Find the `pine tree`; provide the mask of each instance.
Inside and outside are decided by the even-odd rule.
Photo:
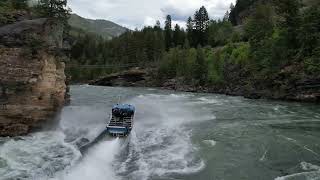
[[[16,9],[26,9],[28,7],[27,2],[27,0],[11,0],[12,2],[12,6]]]
[[[155,25],[154,28],[156,30],[161,30],[161,24],[159,20],[157,20]]]
[[[237,24],[236,15],[236,11],[235,7],[233,3],[231,3],[230,7],[229,20],[232,24],[232,25],[236,26]]]
[[[245,33],[251,42],[258,42],[263,40],[271,36],[273,32],[274,25],[273,14],[271,7],[268,5],[259,5],[256,9],[256,10],[253,14],[248,20],[247,24],[245,26]]]
[[[158,32],[156,33],[155,34],[155,38],[153,44],[154,42],[153,46],[154,50],[154,55],[153,60],[155,61],[159,61],[161,58],[162,54],[165,50],[164,45],[163,33],[162,32]]]
[[[302,5],[301,0],[276,0],[278,13],[282,16],[284,20],[281,24],[282,28],[285,29],[284,34],[285,32],[284,36],[286,36],[287,40],[287,45],[289,49],[295,49],[299,47],[298,40],[298,30],[301,22],[299,12],[300,14],[300,9]]]
[[[195,28],[195,32],[197,38],[196,39],[196,44],[202,45],[203,46],[207,44],[208,34],[208,29],[210,20],[209,17],[208,13],[205,7],[203,5],[199,10],[198,12],[197,10],[194,16]]]
[[[209,26],[208,44],[212,46],[213,47],[217,46],[221,46],[226,45],[231,38],[233,34],[233,28],[231,22],[227,21],[211,21]]]
[[[166,49],[169,50],[172,44],[172,20],[170,15],[167,15],[165,23],[165,39]]]
[[[197,50],[197,54],[195,63],[194,72],[194,79],[198,81],[199,85],[203,85],[205,83],[207,75],[207,66],[205,60],[205,56],[203,48],[200,47],[202,46],[198,46]]]
[[[65,24],[67,24],[67,21],[69,17],[71,10],[69,9],[67,9],[67,0],[40,0],[38,5],[36,9],[40,16],[52,18],[56,19],[64,23]]]
[[[299,38],[300,38],[300,42],[302,45],[302,50],[303,56],[309,57],[310,56],[315,55],[316,51],[320,50],[320,6],[314,6],[305,10],[305,12],[303,15],[302,27],[301,28]],[[318,53],[318,59],[320,59]]]
[[[194,45],[194,23],[191,17],[189,17],[187,21],[187,26],[186,24],[187,30],[186,30],[187,32],[187,36],[189,43],[189,44]]]
[[[184,36],[184,32],[181,30],[179,25],[177,24],[176,24],[173,34],[173,42],[175,46],[183,45]]]
[[[224,16],[223,19],[223,21],[229,21],[229,17],[230,15],[229,11],[227,11]]]
[[[272,55],[272,45],[271,38],[273,34],[274,30],[275,23],[273,18],[274,16],[272,7],[269,5],[264,5],[260,4],[256,9],[256,10],[253,14],[248,20],[247,24],[245,26],[245,35],[249,38],[250,48],[251,53],[253,61],[254,68],[259,71],[270,66],[271,59]]]
[[[185,38],[183,48],[186,49],[190,49],[190,43],[188,39],[189,38]]]

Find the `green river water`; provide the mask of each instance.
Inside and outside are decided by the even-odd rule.
[[[320,180],[320,106],[312,104],[294,103],[263,100],[251,100],[240,97],[232,97],[223,95],[186,93],[143,88],[98,87],[85,85],[71,86],[71,105],[64,108],[60,119],[56,124],[28,136],[13,138],[0,138],[0,180],[7,180],[33,179],[72,180],[241,180]],[[118,102],[118,95],[121,95],[121,103],[130,103],[136,106],[136,113],[133,131],[128,139],[115,139],[107,141],[102,141],[90,148],[87,154],[81,155],[77,145],[81,138],[92,140],[104,129],[108,120],[112,105]]]

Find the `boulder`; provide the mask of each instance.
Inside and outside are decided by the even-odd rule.
[[[95,80],[89,83],[90,85],[105,86],[122,86],[126,87],[137,86],[148,86],[146,85],[150,79],[149,73],[145,70],[137,68],[132,68],[132,69],[118,73],[111,74],[101,78],[97,80]]]
[[[55,22],[51,20],[44,18],[38,18],[40,19],[27,20],[21,21],[11,24],[0,27],[0,40],[1,44],[8,47],[27,46],[34,46],[36,45],[47,46],[51,48],[62,48],[63,40],[62,35],[63,37],[63,27]]]

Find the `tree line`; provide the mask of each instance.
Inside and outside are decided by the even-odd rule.
[[[236,70],[241,74],[245,74],[242,80],[247,81],[246,83],[253,88],[263,88],[274,86],[274,78],[285,69],[291,67],[300,67],[294,72],[297,74],[290,74],[284,77],[284,81],[297,79],[301,76],[308,77],[315,77],[319,75],[320,69],[320,7],[319,3],[312,6],[304,7],[301,1],[297,0],[251,1],[246,4],[247,9],[253,5],[254,9],[249,17],[245,21],[243,27],[243,32],[239,34],[236,27],[232,27],[232,13],[235,7],[241,7],[238,3],[242,3],[245,1],[238,0],[236,6],[231,6],[231,14],[227,13],[222,22],[209,21],[208,26],[198,26],[193,24],[192,33],[186,33],[189,38],[193,36],[197,38],[198,47],[194,50],[195,44],[192,44],[191,49],[187,46],[177,46],[164,53],[159,75],[164,79],[178,77],[184,77],[185,84],[198,85],[228,85],[230,79],[229,74]],[[208,27],[203,31],[197,31],[196,27]],[[203,32],[202,36],[199,32]]]
[[[121,64],[128,63],[134,63],[138,64],[142,67],[159,67],[162,62],[166,62],[164,58],[168,52],[175,48],[193,48],[209,46],[213,47],[226,45],[230,40],[240,41],[240,33],[233,31],[232,25],[227,19],[221,20],[210,20],[208,13],[205,7],[201,7],[198,11],[196,11],[193,17],[189,17],[186,23],[186,30],[177,24],[173,25],[171,16],[168,15],[162,29],[160,21],[157,21],[154,26],[144,27],[142,30],[128,31],[120,36],[108,41],[103,40],[102,38],[93,34],[83,33],[72,33],[75,44],[72,48],[71,58],[72,56],[72,64],[87,65]],[[102,75],[121,70],[117,68],[113,69],[100,70],[86,69],[78,69],[74,68],[69,71],[74,79],[84,80],[96,78]]]
[[[227,84],[231,67],[236,67],[237,71],[243,72],[245,79],[251,84],[262,84],[267,85],[283,70],[291,66],[299,66],[296,73],[289,76],[298,76],[302,74],[306,76],[316,76],[320,71],[320,7],[319,3],[315,3],[311,6],[304,6],[301,0],[237,0],[236,5],[231,5],[229,10],[221,20],[211,20],[205,7],[200,7],[193,16],[186,19],[185,29],[172,23],[172,17],[168,15],[163,27],[159,21],[152,27],[145,27],[140,30],[129,31],[111,40],[106,40],[94,34],[89,34],[78,29],[70,29],[68,39],[72,44],[70,64],[89,65],[127,64],[133,63],[145,68],[153,67],[157,70],[156,74],[159,81],[163,81],[173,78],[178,78],[186,84],[201,85],[219,85]],[[66,23],[70,11],[66,7],[66,0],[41,0],[37,6],[30,8],[40,17],[50,17]],[[103,75],[122,70],[121,68],[101,69],[75,69],[67,70],[74,80],[84,80],[93,79]],[[24,0],[2,0],[0,4],[0,22],[10,21],[10,17],[5,13],[13,10],[30,9]],[[243,11],[247,11],[248,17],[239,20]],[[242,26],[236,26],[240,21]]]

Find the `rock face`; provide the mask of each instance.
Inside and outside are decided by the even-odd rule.
[[[250,17],[254,12],[258,4],[272,4],[275,2],[272,0],[243,0],[241,4],[243,5],[239,6],[238,6],[235,12],[234,17],[237,25],[244,25],[248,17]],[[301,3],[303,4],[303,8],[304,8],[317,5],[320,3],[319,0],[302,0]],[[274,5],[277,6],[277,4]]]
[[[14,136],[28,134],[32,129],[40,127],[42,123],[54,118],[56,112],[60,110],[64,104],[67,92],[66,79],[64,72],[65,65],[63,61],[64,57],[57,51],[62,49],[62,37],[63,29],[57,24],[47,19],[37,19],[33,20],[26,20],[0,27],[0,91],[0,136]]]
[[[90,85],[105,86],[114,86],[133,87],[131,86],[142,87],[151,86],[153,85],[152,80],[152,78],[149,71],[140,69],[138,68],[134,68],[127,71],[122,72],[118,73],[115,73],[91,82]]]

